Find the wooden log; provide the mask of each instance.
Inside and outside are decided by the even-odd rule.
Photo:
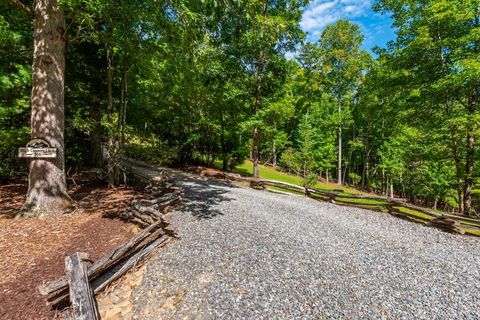
[[[156,204],[154,208],[158,210],[162,210],[166,208],[167,207],[172,207],[180,202],[180,199],[173,199],[162,203]]]
[[[256,189],[261,190],[265,189],[265,184],[260,180],[251,180],[250,183],[250,187]]]
[[[431,220],[431,223],[445,224],[454,226],[458,226],[460,225],[460,221],[450,218],[445,217],[441,217],[439,218],[438,218]]]
[[[476,230],[480,230],[480,226],[475,226],[467,224],[463,224],[461,222],[459,226],[458,224],[458,227],[466,229]]]
[[[160,220],[148,227],[124,244],[113,250],[95,262],[88,270],[88,275],[90,279],[94,278],[100,273],[124,258],[128,254],[140,243],[145,239],[150,236],[152,232],[162,226],[165,222]],[[38,287],[40,294],[45,295],[49,295],[60,290],[66,290],[68,287],[68,280],[65,276],[61,278],[51,281]]]
[[[160,197],[150,200],[151,204],[156,204],[172,200],[180,200],[181,198],[181,196],[179,192],[170,192],[172,193],[168,193]]]
[[[150,225],[158,221],[159,217],[153,216],[148,214],[144,214],[135,210],[130,210],[129,214],[130,212],[131,217],[130,221],[140,221],[145,224]]]
[[[269,180],[261,179],[260,182],[266,185],[271,186],[282,188],[291,189],[304,193],[305,192],[305,188],[301,186],[296,185],[284,182],[277,181],[273,180]]]
[[[449,217],[457,220],[469,222],[475,223],[479,225],[480,227],[480,219],[476,218],[469,217],[458,215],[450,214],[446,213],[442,214],[447,217]]]
[[[88,277],[86,263],[90,257],[87,253],[77,252],[65,258],[65,267],[67,278],[68,278],[70,299],[72,304],[74,316],[76,320],[98,320],[99,316],[96,303],[93,294]]]
[[[136,200],[135,200],[131,202],[131,206],[136,210],[144,214],[147,214],[160,218],[164,215],[161,212],[151,207],[149,207],[142,205]]]
[[[408,214],[401,211],[397,208],[394,207],[393,204],[390,204],[386,206],[386,207],[389,213],[390,214],[397,217],[405,219],[410,221],[417,222],[428,223],[431,221],[430,220],[425,218],[413,215]]]
[[[112,216],[118,217],[124,220],[135,224],[141,227],[142,228],[146,228],[152,224],[152,222],[147,218],[151,218],[151,216],[144,215],[135,211],[135,210],[131,209],[131,210],[119,212],[117,212]]]
[[[387,201],[391,203],[395,204],[399,206],[420,212],[433,217],[441,217],[444,215],[437,213],[433,212],[427,209],[426,209],[413,205],[400,201],[398,201],[394,199],[389,198]]]
[[[95,294],[99,293],[109,285],[118,279],[139,263],[142,260],[148,256],[154,249],[167,240],[168,239],[164,237],[156,240],[149,245],[144,249],[138,252],[127,260],[123,266],[107,279],[101,283],[96,286],[94,290]]]
[[[273,193],[285,195],[296,196],[301,197],[304,195],[301,195],[289,192],[281,191],[267,188],[266,190]]]
[[[143,250],[148,246],[154,241],[158,239],[166,233],[165,231],[170,232],[170,231],[162,229],[158,229],[155,231],[140,243],[137,244],[135,250],[133,251],[135,254]],[[67,290],[61,290],[53,293],[47,297],[47,305],[58,305],[63,303],[68,300],[69,294],[68,288]],[[109,268],[112,268],[117,265],[118,262],[125,261],[125,259],[132,257],[131,251],[116,263],[105,269],[99,274],[94,277],[89,277],[89,279],[95,283],[98,279],[102,278],[100,283],[96,283],[95,288],[106,280],[101,277],[107,272]],[[99,292],[98,290],[93,291],[95,294]]]

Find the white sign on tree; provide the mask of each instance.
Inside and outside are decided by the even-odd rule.
[[[36,138],[38,139],[33,139],[28,142],[25,147],[19,148],[18,155],[19,158],[57,158],[57,148],[51,148],[50,144],[46,140]]]

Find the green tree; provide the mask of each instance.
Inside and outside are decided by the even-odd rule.
[[[33,39],[33,56],[31,106],[31,138],[43,138],[53,147],[57,149],[56,159],[30,159],[29,184],[24,210],[35,215],[46,215],[57,212],[62,212],[71,206],[71,200],[67,192],[65,169],[64,138],[64,86],[65,58],[64,54],[66,39],[66,26],[63,8],[56,0],[43,0],[35,1],[32,8],[17,0],[10,0],[11,4],[17,7],[32,19],[33,31],[35,35]]]
[[[282,84],[285,78],[285,72],[286,60],[284,56],[286,52],[294,50],[295,45],[302,39],[303,35],[298,24],[301,18],[301,9],[306,5],[306,1],[299,0],[281,1],[250,1],[245,4],[246,16],[245,25],[246,29],[236,47],[236,51],[248,77],[251,93],[251,113],[253,118],[263,106],[265,99],[272,95]],[[251,151],[254,177],[258,177],[258,168],[261,127],[253,120],[252,124],[252,146]]]
[[[365,68],[368,57],[367,53],[360,48],[364,38],[358,25],[345,20],[339,20],[335,24],[327,26],[323,32],[319,41],[321,57],[321,68],[326,78],[326,86],[330,94],[336,98],[338,107],[338,154],[337,177],[338,184],[342,184],[342,128],[344,120],[348,114],[348,101],[353,98],[361,80],[362,72]]]
[[[475,137],[478,114],[480,65],[478,61],[480,39],[478,31],[480,26],[479,11],[479,1],[472,0],[450,1],[443,0],[419,1],[380,0],[375,6],[378,10],[391,12],[398,35],[397,40],[390,47],[388,53],[396,68],[404,72],[404,90],[408,89],[416,95],[417,100],[422,100],[417,111],[417,115],[429,113],[435,115],[431,120],[438,121],[437,126],[448,127],[450,143],[450,154],[454,161],[456,167],[457,185],[460,211],[472,213],[472,190],[474,179]],[[465,134],[465,140],[459,139],[459,134]]]

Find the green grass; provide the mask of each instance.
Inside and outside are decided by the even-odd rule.
[[[462,229],[464,230],[466,234],[480,236],[480,230],[477,230],[464,228]]]
[[[346,203],[349,203],[361,205],[372,205],[383,206],[387,204],[388,203],[384,200],[364,199],[355,199],[338,197],[337,196],[336,200],[339,201]]]
[[[280,181],[297,185],[302,185],[302,178],[297,176],[292,175],[279,171],[274,168],[265,166],[259,166],[259,174],[261,178]],[[234,172],[238,173],[244,176],[253,176],[253,164],[249,161],[245,161],[245,162],[235,167]]]
[[[395,208],[399,210],[399,211],[408,215],[420,218],[426,220],[432,220],[434,217],[431,216],[418,211],[407,208],[401,207],[393,207]]]
[[[465,221],[461,220],[461,223],[465,225],[468,225],[480,227],[480,224],[478,223],[467,221]]]
[[[286,173],[278,170],[273,167],[259,165],[259,172],[260,178],[271,180],[275,180],[301,186],[303,181],[301,177]],[[327,184],[327,183],[318,182],[314,187],[314,188],[325,191],[343,190],[343,194],[349,195],[353,195],[364,194],[356,189],[344,186],[338,186],[332,183]],[[253,176],[253,166],[252,162],[247,160],[241,164],[236,166],[233,171],[243,176]]]

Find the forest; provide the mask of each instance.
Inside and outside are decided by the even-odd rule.
[[[258,165],[270,165],[302,177],[306,186],[321,179],[345,184],[384,196],[403,198],[415,204],[446,211],[475,215],[479,206],[480,180],[479,155],[476,140],[479,134],[480,66],[480,0],[377,0],[373,5],[375,11],[392,17],[396,39],[370,52],[363,50],[364,35],[359,25],[345,19],[326,26],[317,42],[309,42],[299,25],[307,0],[177,0],[162,1],[122,0],[41,0],[33,1],[1,0],[0,6],[0,176],[2,180],[28,176],[28,162],[17,158],[17,150],[33,138],[49,134],[59,153],[54,166],[30,164],[30,187],[26,204],[35,207],[41,196],[31,179],[45,179],[70,174],[83,168],[100,168],[111,187],[125,183],[121,159],[128,157],[163,165],[199,164],[231,170],[248,158],[253,162],[253,176],[258,176]],[[56,197],[67,192],[60,182],[53,193]],[[41,104],[46,100],[51,101],[50,107]]]

